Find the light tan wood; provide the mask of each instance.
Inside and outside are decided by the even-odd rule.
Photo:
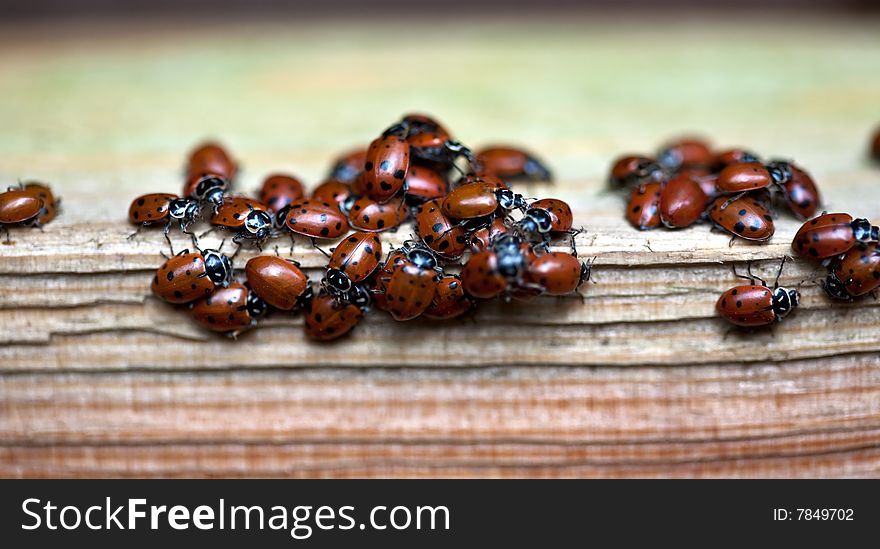
[[[870,296],[850,305],[830,304],[816,284],[822,268],[803,261],[789,262],[779,282],[802,288],[802,307],[774,330],[734,334],[713,312],[718,293],[738,282],[731,269],[752,260],[755,272],[771,281],[799,223],[781,214],[774,239],[766,246],[735,242],[703,225],[680,231],[637,232],[623,222],[621,198],[603,191],[604,175],[614,154],[652,150],[666,138],[696,129],[720,145],[747,145],[765,154],[795,158],[815,175],[830,208],[880,220],[880,172],[863,159],[869,130],[880,118],[880,45],[869,22],[750,22],[744,28],[739,22],[681,23],[466,22],[416,30],[405,24],[393,37],[347,22],[313,26],[260,22],[204,27],[93,24],[62,28],[18,26],[0,28],[0,140],[0,177],[49,180],[64,199],[63,215],[42,231],[13,229],[13,245],[0,245],[0,476],[878,476],[880,306]],[[234,342],[195,327],[184,310],[162,304],[149,294],[149,280],[167,248],[158,231],[144,231],[132,240],[125,216],[132,197],[149,191],[177,191],[184,152],[203,137],[221,137],[245,166],[239,189],[249,191],[270,171],[290,170],[314,186],[336,153],[366,141],[403,112],[416,109],[435,113],[467,144],[506,141],[525,144],[547,159],[559,176],[558,184],[521,186],[526,195],[568,199],[585,231],[576,239],[582,259],[595,258],[594,281],[579,299],[541,299],[532,304],[482,303],[473,318],[451,323],[399,323],[372,313],[349,338],[329,345],[305,341],[299,315],[276,314]],[[325,257],[300,240],[292,253],[317,281]],[[401,49],[400,43],[425,43],[426,33],[444,48]],[[409,236],[404,230],[383,237],[390,247]],[[201,244],[216,247],[221,238],[211,234]],[[239,268],[254,251],[243,251],[235,260]]]

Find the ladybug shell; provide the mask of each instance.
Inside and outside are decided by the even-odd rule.
[[[372,289],[373,305],[376,309],[388,311],[387,301],[385,292],[389,281],[394,272],[404,264],[408,262],[406,255],[403,251],[398,249],[390,253],[386,261],[374,279],[374,285]]]
[[[436,170],[428,167],[411,165],[409,169],[405,183],[405,193],[407,197],[411,197],[423,201],[439,198],[443,198],[448,193],[448,184],[445,178]]]
[[[320,202],[325,202],[331,204],[340,204],[344,202],[351,196],[352,192],[350,184],[334,179],[328,179],[322,183],[312,191],[311,199]]]
[[[706,208],[708,198],[698,183],[688,175],[677,175],[662,185],[660,201],[660,217],[664,225],[671,228],[682,228],[690,226],[700,220]]]
[[[38,197],[34,194],[22,189],[15,189],[0,193],[0,224],[14,224],[25,223],[31,221],[35,221],[43,209],[43,200]]]
[[[723,150],[715,155],[714,163],[718,168],[722,169],[727,166],[735,164],[759,161],[757,155],[746,150],[737,148]]]
[[[810,175],[796,166],[790,164],[791,178],[783,185],[785,200],[789,207],[794,214],[803,219],[807,219],[815,215],[821,201],[819,191]]]
[[[545,210],[550,214],[552,225],[551,231],[556,232],[567,232],[572,229],[573,217],[570,206],[564,201],[557,199],[547,198],[532,202],[529,206],[531,208],[540,208]]]
[[[769,172],[761,163],[755,162],[735,164],[726,167],[719,173],[716,185],[719,191],[726,193],[734,193],[753,190],[768,187],[773,181]]]
[[[268,211],[266,205],[254,199],[242,196],[226,196],[217,210],[213,214],[210,221],[211,225],[237,229],[243,227],[249,213],[253,210]]]
[[[715,156],[706,142],[696,139],[683,139],[668,144],[658,155],[658,159],[669,168],[678,169],[683,167],[696,166],[710,166],[715,159]]]
[[[439,130],[424,131],[408,135],[406,138],[407,143],[412,147],[420,149],[430,149],[442,147],[446,141],[451,137],[446,131],[441,129]]]
[[[497,297],[507,288],[507,280],[498,273],[498,257],[493,251],[487,250],[472,255],[461,271],[461,277],[465,292],[474,297],[486,299]]]
[[[203,174],[214,174],[219,175],[227,179],[232,179],[237,171],[237,167],[223,147],[216,143],[207,142],[201,145],[191,152],[189,158],[187,168],[189,176],[199,176]]]
[[[377,269],[382,258],[382,243],[378,236],[373,233],[365,232],[355,232],[344,239],[335,247],[328,264],[328,268],[334,268],[344,272],[353,283],[357,283],[366,279]]]
[[[44,225],[50,222],[56,217],[58,204],[50,188],[46,185],[39,183],[32,182],[25,184],[24,191],[35,196],[43,201],[43,207],[37,220],[39,224]]]
[[[723,293],[717,301],[716,308],[719,315],[735,325],[747,327],[765,326],[773,323],[777,319],[772,307],[773,291],[765,286],[751,285],[742,285],[730,289]]]
[[[410,145],[401,137],[394,135],[389,135],[378,138],[371,143],[368,149],[364,166],[363,180],[367,196],[378,202],[383,203],[388,201],[400,191],[407,175],[410,159]]]
[[[314,238],[331,239],[339,238],[349,229],[347,220],[340,210],[336,206],[326,202],[308,199],[291,204],[289,212],[285,221],[285,225],[291,232]]]
[[[448,137],[450,134],[440,122],[430,116],[418,113],[409,113],[403,117],[402,122],[408,126],[410,133],[414,134],[419,133],[438,133],[446,135]]]
[[[153,193],[143,195],[134,199],[129,208],[129,221],[134,224],[143,224],[148,225],[167,218],[169,214],[169,208],[170,202],[178,198],[176,194],[162,193]]]
[[[469,242],[470,249],[474,253],[478,253],[489,248],[496,237],[508,232],[508,227],[501,218],[494,218],[489,226],[480,228],[471,235]]]
[[[349,183],[362,172],[366,160],[367,154],[367,149],[355,149],[339,157],[334,163],[327,178],[331,180],[336,180],[343,183]]]
[[[287,260],[276,256],[260,255],[252,258],[247,262],[245,268],[248,284],[253,292],[271,306],[281,310],[290,310],[298,305],[300,299],[309,287],[309,279],[298,266]]]
[[[495,212],[498,206],[498,201],[496,195],[496,187],[481,181],[461,185],[450,193],[442,202],[442,212],[448,217],[454,219],[469,219],[487,216]]]
[[[170,257],[157,271],[152,282],[151,287],[153,294],[169,303],[178,304],[187,303],[214,291],[215,285],[207,275],[204,258],[198,251]]]
[[[729,198],[725,196],[721,196],[715,199],[709,209],[709,215],[715,224],[726,231],[746,240],[757,241],[765,241],[772,237],[775,227],[767,207],[752,195],[745,195],[727,204],[726,208],[722,208]]]
[[[363,317],[363,311],[355,305],[337,302],[332,296],[324,294],[316,297],[309,302],[304,317],[304,328],[306,335],[315,340],[324,341],[334,340],[350,332],[360,321]]]
[[[424,316],[433,320],[445,320],[454,318],[459,316],[471,309],[473,303],[466,295],[460,277],[456,275],[445,275],[436,282],[434,296],[430,306],[423,313]]]
[[[199,184],[204,178],[213,176],[222,179],[224,183],[223,189],[229,188],[229,178],[215,172],[209,172],[194,173],[189,175],[184,184],[182,197],[202,198],[195,195],[196,191]]]
[[[528,262],[528,277],[530,281],[543,287],[545,295],[558,296],[571,294],[577,289],[581,282],[581,276],[582,264],[576,257],[564,252],[548,252]]]
[[[647,230],[656,228],[661,225],[660,210],[661,183],[657,182],[642,184],[632,190],[627,207],[626,213],[626,217],[630,224],[641,230]]]
[[[408,261],[395,269],[385,289],[386,306],[388,311],[396,321],[406,321],[418,317],[431,305],[435,290],[437,273],[433,270],[421,268]]]
[[[792,243],[792,249],[800,255],[818,259],[829,258],[846,252],[854,246],[856,242],[855,236],[851,224],[853,220],[849,214],[843,213],[826,213],[804,223],[795,236]]]
[[[282,174],[274,174],[267,177],[263,182],[260,193],[260,199],[272,212],[276,212],[292,203],[304,198],[304,191],[302,183],[297,179],[291,176]]]
[[[834,273],[846,288],[848,294],[853,297],[861,296],[874,290],[880,285],[880,250],[877,243],[871,243],[864,247],[859,246],[851,249],[841,258],[834,268]]]
[[[229,332],[241,330],[252,326],[254,321],[249,314],[247,306],[248,288],[242,284],[234,281],[225,288],[218,288],[210,295],[204,297],[194,303],[190,311],[193,318],[202,326],[208,329],[219,332]]]
[[[408,218],[409,212],[401,196],[394,198],[383,204],[368,197],[361,197],[352,205],[348,214],[351,227],[362,231],[379,232],[396,228]]]
[[[652,180],[657,180],[662,173],[655,159],[643,156],[633,155],[629,155],[618,158],[612,165],[609,178],[609,182],[610,186],[618,188],[624,187],[633,184],[639,184],[648,182]]]
[[[467,232],[464,227],[452,222],[442,212],[439,199],[433,199],[419,206],[416,211],[415,220],[416,233],[431,250],[448,259],[458,259],[464,252],[467,245]]]

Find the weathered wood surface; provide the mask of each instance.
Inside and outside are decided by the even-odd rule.
[[[400,40],[424,42],[424,33],[407,26],[394,38],[348,24],[318,26],[257,23],[192,30],[111,25],[67,28],[3,28],[0,34],[0,142],[0,177],[50,180],[64,199],[64,214],[43,231],[13,230],[14,245],[0,246],[0,474],[7,476],[877,476],[880,465],[880,306],[871,297],[850,305],[831,305],[815,284],[822,271],[804,261],[789,263],[780,282],[803,287],[801,309],[771,332],[732,334],[712,311],[719,292],[736,283],[730,268],[753,259],[755,270],[771,280],[798,224],[783,215],[770,245],[728,244],[728,238],[703,226],[681,231],[635,232],[622,222],[620,198],[601,192],[610,157],[625,151],[651,151],[663,138],[697,130],[721,145],[745,144],[768,154],[795,158],[816,176],[830,208],[880,220],[880,172],[863,160],[867,134],[880,117],[880,41],[871,22],[768,22],[760,24],[627,25],[510,22],[445,24],[426,32],[449,45],[437,50],[400,50]],[[181,158],[192,144],[205,136],[220,136],[245,165],[241,190],[253,189],[268,171],[292,170],[314,185],[336,152],[365,141],[402,112],[414,109],[436,113],[467,143],[526,142],[554,166],[561,181],[554,187],[530,186],[526,194],[569,199],[585,232],[577,238],[580,254],[597,262],[585,299],[545,299],[531,305],[484,303],[472,319],[456,323],[396,323],[379,314],[370,315],[349,339],[325,346],[305,341],[297,315],[275,315],[235,342],[194,327],[184,312],[150,298],[148,284],[165,244],[155,230],[128,241],[127,205],[137,193],[177,190]],[[316,276],[324,257],[300,242],[293,253]],[[376,68],[404,67],[403,78]],[[389,244],[406,238],[405,232],[386,237]]]

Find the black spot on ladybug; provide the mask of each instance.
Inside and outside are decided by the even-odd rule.
[[[392,164],[390,160],[385,160],[380,163],[379,169],[386,172],[391,170],[392,168]]]
[[[745,209],[741,209],[738,213],[738,215],[743,216],[745,216],[747,212]]]
[[[362,219],[364,223],[369,223],[370,221],[370,220],[369,216],[365,214]]]
[[[320,235],[323,237],[327,237],[329,234],[329,228],[325,227],[323,227],[320,231]]]
[[[181,291],[177,290],[176,289],[173,293],[174,297],[178,299],[182,299],[183,295]]]
[[[405,177],[406,173],[403,169],[398,169],[393,175],[395,179],[402,179]]]
[[[388,191],[392,189],[393,187],[392,185],[385,181],[381,181],[380,184],[380,188],[383,190]]]
[[[434,239],[433,235],[427,235],[423,237],[423,240],[426,245],[431,245],[429,244],[433,243]]]
[[[326,213],[322,213],[321,215],[320,213],[320,218],[319,218],[321,223],[326,223],[328,217]]]
[[[139,212],[134,212],[133,214],[133,218],[137,220],[138,218],[139,220]]]
[[[745,225],[740,221],[739,221],[735,224],[734,228],[734,232],[740,233],[744,231],[745,229]]]
[[[168,281],[172,281],[174,279],[174,275],[173,271],[169,270],[166,276],[166,277]]]
[[[146,201],[142,198],[138,200],[137,203],[138,206],[143,206],[145,202]]]
[[[742,301],[738,300],[736,302],[736,306],[737,308],[741,308],[742,306]]]
[[[737,289],[733,289],[731,292],[732,295],[736,295],[738,294],[738,290]]]

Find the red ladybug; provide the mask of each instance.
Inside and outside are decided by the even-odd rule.
[[[347,211],[350,226],[361,231],[379,232],[394,229],[407,220],[409,214],[409,210],[401,197],[392,198],[384,203],[380,203],[366,196],[353,201],[350,206],[343,206]]]
[[[447,320],[461,316],[472,308],[473,303],[465,293],[460,277],[457,275],[445,275],[436,282],[433,299],[429,307],[424,311],[423,316],[433,320]]]
[[[328,179],[322,183],[312,191],[311,199],[320,202],[325,202],[340,205],[345,202],[348,198],[352,196],[352,189],[350,184],[334,179]]]
[[[498,255],[491,248],[472,255],[462,269],[461,274],[462,283],[466,293],[476,298],[487,299],[495,298],[503,293],[507,287],[507,279],[499,272],[498,263]]]
[[[250,240],[255,242],[258,247],[269,237],[274,226],[274,220],[266,205],[255,200],[242,196],[226,196],[213,214],[210,221],[211,225],[231,230],[236,231],[233,241],[237,244],[242,240]]]
[[[349,229],[347,220],[339,208],[329,203],[307,199],[290,205],[284,219],[284,225],[290,232],[306,236],[315,239],[333,239],[341,237]]]
[[[479,150],[475,155],[478,163],[483,170],[496,174],[504,179],[525,179],[533,181],[552,181],[552,175],[549,169],[533,155],[516,147],[506,146],[491,146]]]
[[[385,300],[388,311],[395,320],[402,321],[410,320],[419,316],[431,305],[440,270],[437,259],[429,249],[420,244],[412,244],[408,242],[404,244],[402,251],[407,259],[394,267],[385,287]]]
[[[562,252],[548,252],[530,261],[527,268],[528,280],[541,287],[543,295],[558,296],[568,295],[576,292],[582,283],[589,279],[591,271],[590,263],[580,262],[575,255]]]
[[[635,227],[641,230],[647,230],[656,228],[661,225],[660,211],[661,183],[657,182],[652,182],[639,185],[632,190],[627,206],[626,213],[627,220]]]
[[[164,222],[164,231],[166,239],[172,223],[176,221],[182,233],[190,234],[189,228],[201,214],[201,209],[197,200],[189,198],[181,198],[174,194],[162,193],[153,193],[140,196],[133,200],[129,209],[129,223],[139,225],[138,232],[141,227],[149,226]]]
[[[203,203],[207,203],[212,204],[215,208],[219,207],[223,200],[224,194],[229,187],[229,179],[215,174],[208,174],[204,175],[195,175],[190,177],[184,185],[183,196],[195,199]]]
[[[708,144],[702,140],[690,138],[686,138],[668,144],[658,153],[657,158],[659,163],[668,170],[675,171],[685,167],[698,166],[711,166],[715,158]]]
[[[877,242],[880,238],[880,228],[871,225],[867,219],[861,218],[855,220],[847,213],[825,213],[803,224],[794,237],[792,244],[793,250],[803,256],[819,259],[829,258],[845,253],[858,243]]]
[[[442,212],[448,217],[454,219],[470,219],[484,217],[494,214],[499,208],[505,211],[516,209],[526,210],[527,205],[522,195],[515,193],[507,188],[499,188],[481,181],[463,184],[451,192],[442,202]]]
[[[43,201],[43,207],[41,212],[38,217],[37,221],[39,225],[45,225],[55,218],[60,204],[60,198],[56,198],[48,185],[36,182],[28,182],[23,185],[24,191],[39,198]]]
[[[761,163],[760,157],[753,153],[747,150],[739,148],[731,148],[715,154],[714,164],[718,171],[722,170],[726,167],[733,164],[748,163]]]
[[[863,247],[853,247],[832,265],[828,276],[824,282],[823,287],[827,294],[834,299],[849,301],[856,297],[872,292],[880,286],[880,248],[876,242],[872,242]]]
[[[492,298],[506,292],[535,290],[537,294],[543,289],[525,279],[527,265],[537,259],[530,245],[514,234],[506,233],[493,240],[489,249],[473,255],[465,265],[461,273],[462,280],[466,292],[478,298]]]
[[[10,188],[9,190],[0,194],[0,225],[6,232],[6,244],[10,243],[8,227],[13,226],[39,226],[39,219],[44,210],[44,201],[35,194],[20,188]]]
[[[751,194],[746,194],[732,200],[724,196],[717,197],[711,204],[708,211],[709,216],[716,226],[738,237],[752,241],[765,241],[771,238],[775,230],[774,224],[767,206],[757,197]]]
[[[609,177],[609,186],[616,189],[627,188],[632,186],[654,182],[659,182],[665,178],[666,173],[663,168],[655,159],[643,156],[632,155],[628,155],[619,158],[613,163]]]
[[[433,199],[417,207],[415,218],[415,224],[416,234],[421,238],[422,242],[434,252],[445,258],[454,259],[461,257],[467,247],[468,239],[467,231],[461,224],[452,221],[444,215],[440,205],[441,199]]]
[[[328,268],[322,283],[327,292],[338,300],[356,304],[362,307],[369,305],[369,299],[364,289],[357,284],[367,279],[376,271],[380,264],[382,256],[382,244],[378,236],[372,233],[364,232],[355,232],[344,239],[334,249],[328,264]]]
[[[793,164],[789,164],[789,169],[790,175],[787,179],[781,186],[785,200],[791,210],[794,214],[802,219],[807,219],[813,216],[818,209],[821,202],[820,194],[815,183],[808,173]]]
[[[768,187],[774,182],[774,178],[769,170],[762,164],[758,162],[732,164],[722,169],[718,176],[716,183],[717,188],[722,192],[727,193],[734,193],[755,190]]]
[[[273,174],[266,177],[261,187],[260,194],[260,201],[267,206],[270,211],[276,212],[289,205],[304,198],[304,191],[302,183],[296,178],[285,174]]]
[[[572,227],[573,217],[570,206],[565,202],[558,199],[549,198],[535,201],[530,204],[523,217],[516,225],[532,240],[541,241],[546,241],[563,234],[573,235]]]
[[[404,191],[407,201],[412,204],[416,204],[424,202],[428,200],[445,197],[448,192],[448,184],[445,177],[441,173],[434,169],[429,167],[416,165],[410,165],[404,185]]]
[[[228,287],[231,281],[233,271],[232,264],[229,258],[216,250],[205,250],[193,252],[185,250],[168,259],[157,271],[151,285],[152,292],[158,297],[167,302],[175,304],[187,303],[212,292],[218,287]]]
[[[750,274],[749,276],[736,275],[751,281],[750,285],[737,286],[726,291],[721,295],[716,304],[716,310],[721,317],[735,325],[745,327],[758,327],[770,325],[783,319],[799,304],[800,295],[797,290],[778,287],[778,278],[772,289],[768,287],[765,281]],[[757,285],[755,281],[760,281],[762,285]]]
[[[445,127],[436,120],[429,116],[421,114],[410,114],[403,117],[400,124],[406,130],[406,139],[411,147],[423,149],[434,149],[443,147],[446,141],[451,140],[451,135]]]
[[[210,330],[227,333],[234,338],[243,331],[254,327],[258,319],[263,317],[267,311],[267,305],[258,295],[239,282],[231,282],[228,287],[220,288],[195,302],[190,309],[191,314],[197,323]]]
[[[364,314],[361,308],[355,305],[348,303],[339,302],[330,295],[322,294],[309,301],[306,306],[304,318],[304,329],[307,336],[315,340],[324,341],[334,340],[347,334],[360,322]]]
[[[368,149],[364,165],[363,182],[367,196],[380,203],[384,203],[395,197],[402,188],[407,175],[410,161],[410,146],[404,138],[395,134],[385,134],[372,142]]]
[[[351,183],[362,171],[366,161],[367,153],[367,149],[355,149],[344,154],[335,161],[328,176],[328,180],[334,180],[343,183]]]
[[[230,180],[235,177],[237,170],[237,165],[222,146],[213,142],[206,142],[194,149],[189,155],[187,167],[187,174],[189,178],[193,176],[200,177],[205,174],[214,174]]]
[[[469,245],[470,249],[474,254],[489,249],[493,241],[510,230],[502,218],[494,218],[490,224],[482,227],[472,233],[469,240]]]
[[[308,277],[300,268],[299,263],[275,256],[261,255],[252,258],[246,263],[245,270],[248,284],[253,292],[271,306],[281,310],[290,310],[300,307],[308,300],[312,298],[312,291]]]
[[[661,188],[660,207],[660,217],[663,224],[670,228],[682,228],[687,227],[699,221],[704,214],[707,204],[708,198],[699,184],[690,175],[680,174],[673,177],[663,184]]]
[[[385,293],[390,277],[394,274],[395,270],[407,262],[406,253],[407,248],[400,248],[391,252],[386,260],[377,271],[376,276],[372,277],[371,291],[372,303],[375,308],[385,311],[388,310]]]

